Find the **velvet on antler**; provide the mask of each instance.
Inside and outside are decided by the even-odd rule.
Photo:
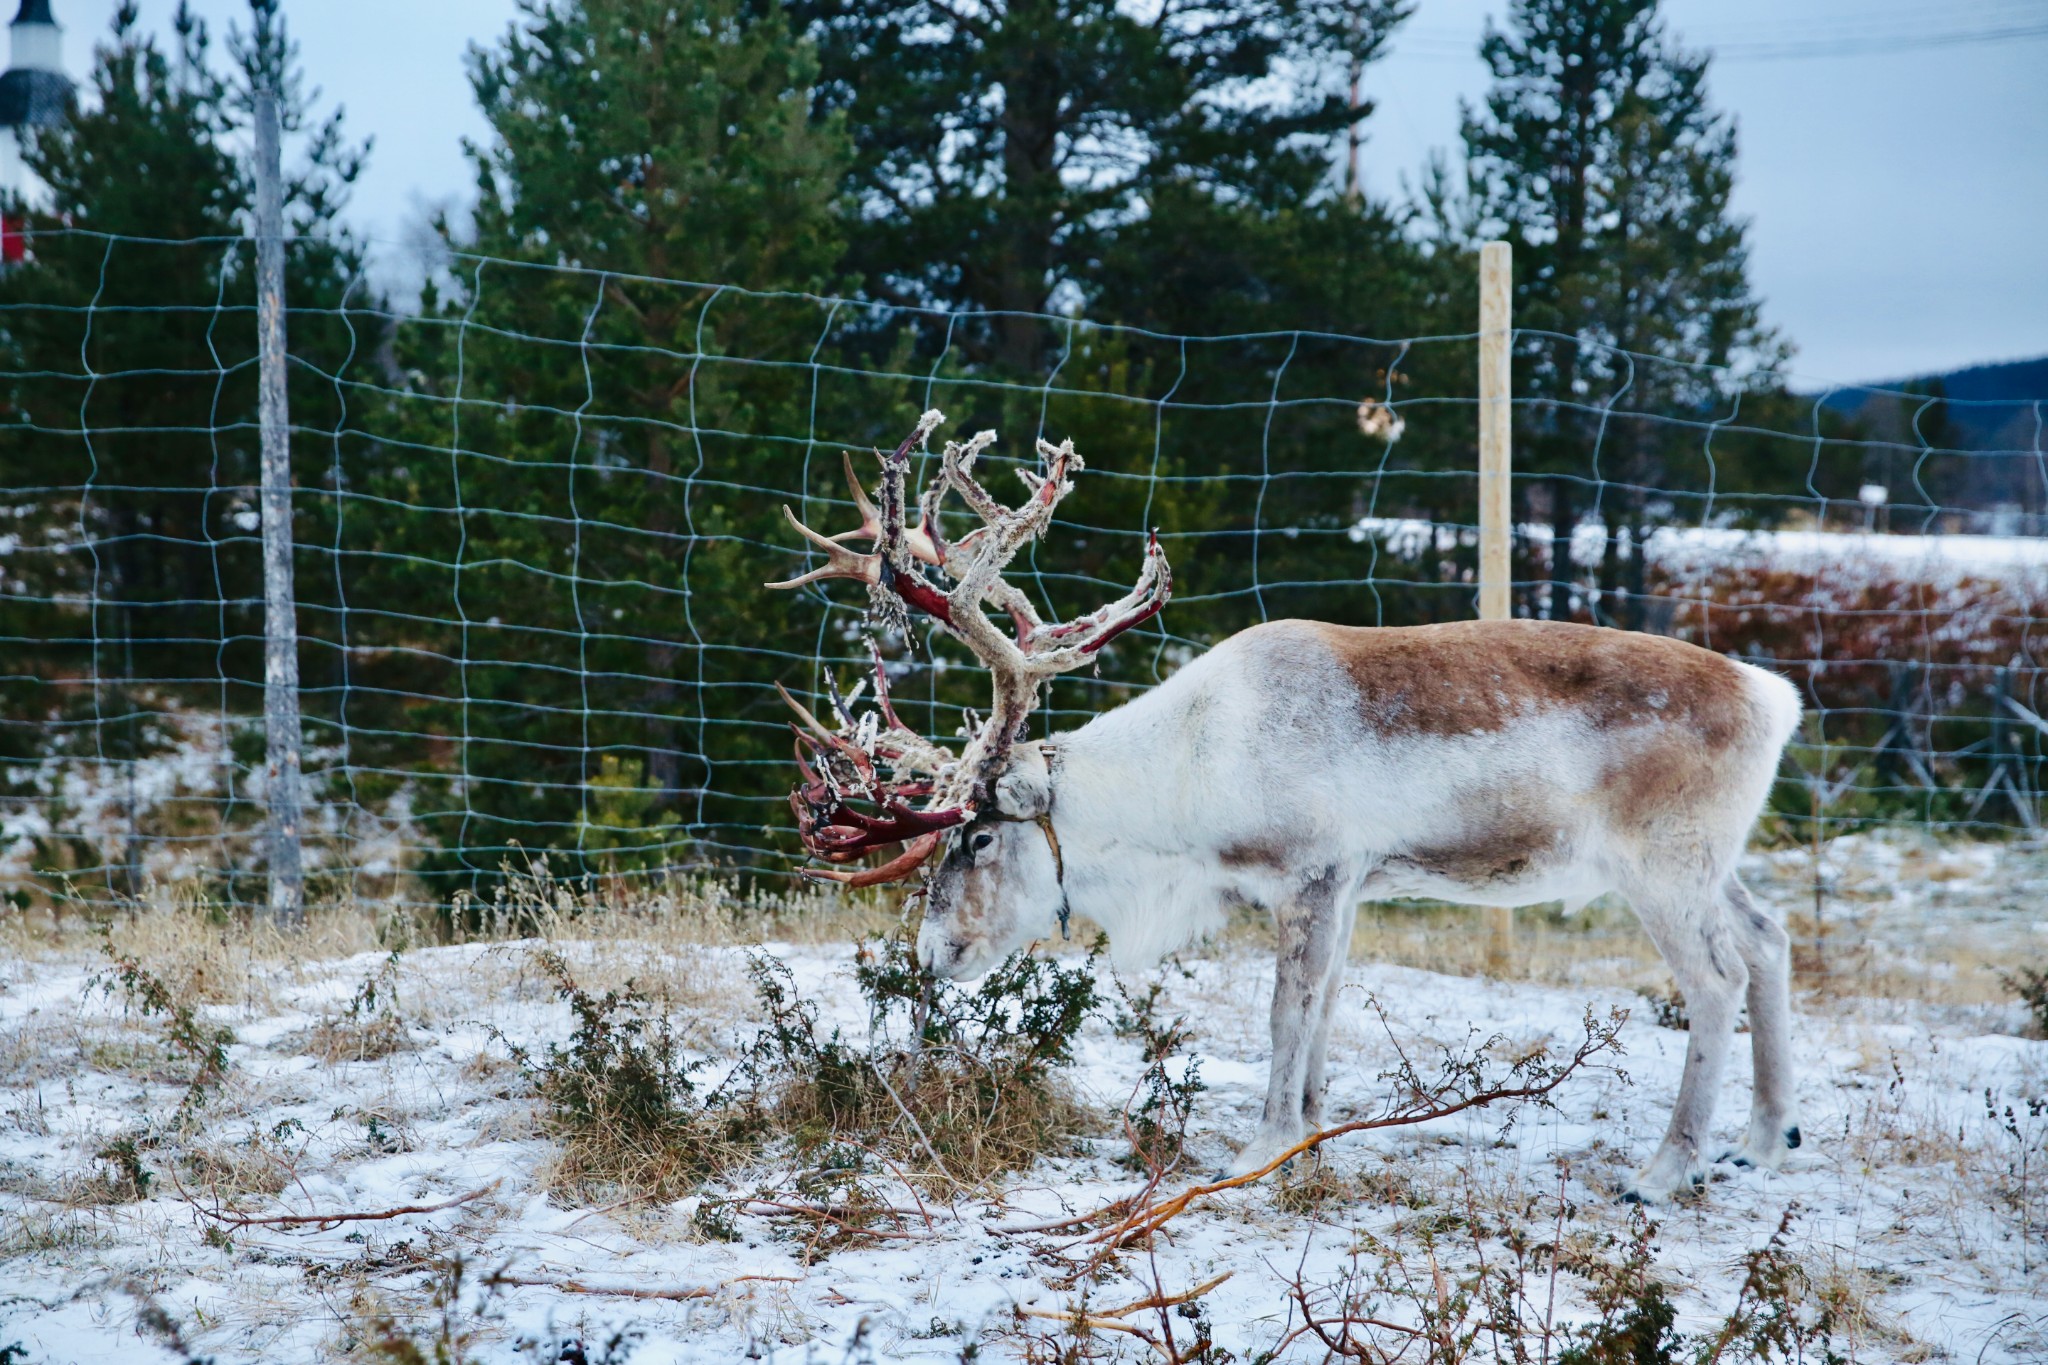
[[[918,523],[906,527],[910,452],[924,446],[944,417],[932,409],[891,455],[881,457],[881,482],[874,500],[863,490],[848,457],[845,469],[862,526],[833,536],[819,535],[784,507],[789,523],[827,558],[822,566],[768,587],[787,590],[837,578],[865,583],[874,613],[887,623],[906,622],[911,611],[929,617],[976,656],[992,675],[993,704],[958,756],[902,727],[889,702],[879,651],[875,663],[877,709],[857,718],[835,694],[838,729],[828,729],[785,692],[783,696],[799,718],[797,759],[804,780],[791,795],[805,848],[827,863],[851,863],[871,850],[903,844],[903,852],[876,869],[812,873],[856,886],[906,878],[938,849],[944,832],[990,806],[994,786],[1046,679],[1090,664],[1112,639],[1160,612],[1171,594],[1171,573],[1154,532],[1148,539],[1143,569],[1129,594],[1086,615],[1053,624],[1042,621],[1026,594],[1001,576],[1021,549],[1044,534],[1084,464],[1070,442],[1037,444],[1043,471],[1017,470],[1029,496],[1015,509],[998,502],[975,476],[976,461],[996,438],[991,430],[943,448],[939,468],[918,502]],[[949,544],[941,526],[942,502],[956,493],[983,524]],[[851,538],[869,541],[867,553],[847,548]],[[1008,620],[1008,631],[995,625],[989,610]],[[861,812],[847,802],[865,802],[878,813]]]

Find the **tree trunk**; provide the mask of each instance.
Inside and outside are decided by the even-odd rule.
[[[1551,479],[1552,513],[1552,548],[1551,552],[1549,618],[1558,621],[1570,620],[1573,616],[1571,599],[1575,573],[1572,557],[1572,541],[1576,523],[1576,514],[1571,483],[1566,477],[1556,476]]]
[[[1619,531],[1609,522],[1612,512],[1603,512],[1603,548],[1598,574],[1599,598],[1592,614],[1595,624],[1610,626],[1618,625],[1620,621],[1617,596],[1620,576],[1619,548],[1620,540]]]
[[[1007,19],[1013,42],[1002,72],[1004,107],[1002,116],[1004,185],[999,207],[1002,242],[994,288],[996,306],[1004,312],[997,322],[997,359],[1004,368],[1021,373],[1036,370],[1043,362],[1046,331],[1034,315],[1044,310],[1053,262],[1053,238],[1060,225],[1061,187],[1056,163],[1062,94],[1053,54],[1058,51],[1055,8],[1044,0],[1010,4]]]

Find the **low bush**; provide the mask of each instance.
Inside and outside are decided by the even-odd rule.
[[[186,1124],[226,1078],[230,1063],[227,1049],[236,1041],[232,1030],[200,1020],[196,1002],[174,991],[161,976],[150,970],[138,957],[118,950],[109,928],[103,928],[101,948],[112,964],[109,970],[93,978],[93,985],[111,995],[119,992],[130,1009],[163,1020],[165,1041],[174,1055],[192,1068],[190,1081],[177,1109],[177,1121]]]
[[[2048,1038],[2048,970],[2028,967],[2022,967],[2011,973],[2000,974],[2001,982],[2027,1010],[2032,1036],[2039,1038]]]
[[[388,953],[376,971],[364,979],[346,1009],[319,1022],[307,1035],[306,1052],[328,1063],[373,1061],[415,1046],[410,1027],[400,1013],[397,974],[401,951],[395,949]]]
[[[634,982],[600,994],[584,988],[559,950],[541,946],[532,958],[573,1018],[567,1041],[533,1050],[497,1034],[537,1099],[540,1129],[559,1145],[547,1182],[574,1199],[674,1199],[735,1176],[745,1162],[767,1148],[794,1158],[777,1192],[707,1196],[692,1219],[695,1232],[711,1239],[737,1236],[733,1214],[751,1204],[809,1222],[805,1259],[864,1241],[869,1229],[897,1216],[904,1185],[950,1192],[984,1187],[993,1178],[1070,1147],[1075,1136],[1099,1126],[1065,1080],[1079,1032],[1098,1004],[1093,956],[1076,968],[1026,954],[1014,955],[970,990],[939,981],[917,964],[907,943],[892,937],[859,946],[852,977],[869,1015],[865,1039],[825,1026],[780,959],[757,952],[747,966],[763,1021],[737,1064],[715,1086],[698,1084],[667,1005]],[[1165,1093],[1186,1109],[1188,1076]],[[1176,1045],[1180,1034],[1152,1027],[1161,1048]]]
[[[541,1102],[543,1128],[561,1146],[550,1183],[580,1198],[619,1192],[659,1199],[678,1198],[745,1155],[760,1137],[753,1106],[721,1090],[701,1094],[693,1084],[667,1011],[632,985],[597,996],[581,988],[560,952],[542,947],[533,958],[572,1013],[574,1025],[566,1046],[548,1045],[539,1056],[499,1036]]]
[[[1187,1051],[1193,1033],[1184,1014],[1163,1021],[1160,1010],[1164,980],[1156,980],[1141,994],[1135,993],[1120,979],[1115,983],[1120,1003],[1112,1024],[1118,1036],[1137,1043],[1147,1069],[1125,1106],[1122,1117],[1131,1148],[1121,1161],[1131,1168],[1163,1176],[1178,1168],[1185,1153],[1186,1130],[1197,1098],[1207,1087],[1200,1077],[1199,1059],[1187,1055],[1177,1071],[1169,1063]]]
[[[1093,955],[1079,968],[1027,954],[1013,955],[970,990],[939,981],[918,964],[904,940],[890,937],[860,946],[853,975],[869,1012],[869,1038],[861,1043],[819,1027],[816,1008],[799,994],[785,964],[765,954],[754,955],[748,968],[767,1019],[748,1064],[775,1124],[809,1156],[854,1144],[931,1180],[975,1187],[1066,1146],[1093,1124],[1064,1078],[1079,1030],[1098,1005]]]

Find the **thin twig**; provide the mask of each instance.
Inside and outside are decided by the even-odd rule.
[[[742,1207],[743,1212],[764,1212],[770,1215],[782,1213],[832,1222],[856,1235],[905,1240],[919,1240],[919,1234],[903,1231],[888,1231],[861,1225],[841,1214],[815,1205],[802,1205],[755,1198],[747,1201]],[[867,1211],[902,1218],[914,1216],[916,1211],[896,1208],[892,1206],[882,1206]]]
[[[1027,1224],[983,1224],[985,1230],[994,1235],[1016,1235],[1059,1231],[1107,1217],[1126,1213],[1141,1196],[1133,1195],[1089,1211],[1043,1222]]]
[[[587,1210],[573,1219],[560,1230],[565,1233],[588,1218],[607,1214],[632,1205],[650,1202],[661,1197],[658,1192],[649,1191],[629,1196],[614,1202]]]
[[[1020,1306],[1017,1310],[1020,1315],[1059,1322],[1077,1331],[1109,1331],[1120,1332],[1135,1336],[1156,1347],[1157,1343],[1148,1333],[1133,1325],[1111,1317],[1067,1311],[1050,1311]]]
[[[906,1121],[939,1172],[955,1188],[959,1184],[938,1154],[922,1127],[891,1084],[881,1068],[870,1059],[870,1069]]]
[[[1058,1322],[1076,1331],[1105,1331],[1125,1333],[1145,1342],[1171,1361],[1179,1361],[1179,1355],[1148,1332],[1124,1320],[1136,1312],[1166,1310],[1192,1301],[1211,1291],[1231,1277],[1234,1272],[1227,1272],[1197,1286],[1173,1295],[1157,1293],[1118,1308],[1086,1311],[1074,1308],[1055,1310],[1019,1306],[1016,1311],[1023,1316]]]
[[[262,1216],[232,1214],[218,1209],[208,1209],[186,1195],[186,1200],[196,1212],[226,1225],[235,1227],[315,1225],[324,1229],[344,1223],[387,1220],[403,1216],[439,1212],[465,1204],[495,1190],[502,1181],[493,1182],[440,1203],[408,1206],[370,1212],[339,1211],[310,1214],[285,1214]]]
[[[768,1275],[744,1275],[713,1285],[670,1288],[647,1288],[618,1285],[595,1285],[576,1279],[555,1279],[519,1276],[497,1272],[483,1282],[488,1286],[528,1287],[551,1289],[561,1292],[642,1300],[687,1301],[708,1299],[738,1283],[756,1281],[791,1283],[801,1282],[801,1277]]]
[[[1117,1246],[1155,1232],[1199,1198],[1256,1182],[1298,1156],[1316,1149],[1329,1140],[1354,1133],[1421,1124],[1504,1101],[1538,1099],[1551,1093],[1597,1052],[1612,1044],[1614,1029],[1601,1031],[1595,1028],[1563,1067],[1542,1080],[1523,1085],[1489,1090],[1419,1111],[1412,1110],[1370,1119],[1355,1120],[1313,1133],[1254,1171],[1190,1187],[1163,1203],[1145,1206],[1113,1227],[1096,1233],[1085,1239]]]

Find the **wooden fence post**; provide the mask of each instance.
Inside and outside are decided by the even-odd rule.
[[[1510,617],[1511,419],[1511,245],[1503,240],[1483,244],[1480,255],[1479,310],[1479,619],[1504,621]],[[1489,906],[1486,913],[1488,929],[1487,970],[1500,975],[1513,958],[1513,909]]]
[[[293,561],[292,484],[286,387],[286,331],[284,285],[284,239],[279,98],[274,88],[255,92],[255,150],[260,457],[260,520],[263,553],[266,639],[265,664],[266,798],[268,813],[268,913],[279,926],[296,927],[304,921],[302,841],[302,742]]]

